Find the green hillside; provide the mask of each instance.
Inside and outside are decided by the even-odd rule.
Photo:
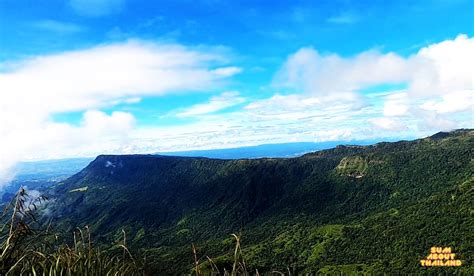
[[[117,156],[99,156],[81,172],[48,190],[47,218],[52,220],[56,228],[68,234],[78,227],[89,226],[97,243],[105,248],[112,246],[122,238],[122,228],[127,233],[129,249],[137,256],[146,256],[147,267],[151,272],[164,274],[189,273],[193,269],[194,261],[191,245],[196,245],[201,271],[211,270],[214,265],[219,269],[232,269],[234,250],[233,233],[240,234],[243,259],[249,271],[270,272],[274,270],[293,273],[310,272],[386,272],[390,273],[451,272],[473,273],[474,233],[474,130],[459,130],[448,133],[440,133],[424,139],[391,143],[381,143],[371,146],[341,146],[295,158],[273,159],[225,160],[200,158],[141,155]],[[419,261],[428,255],[431,246],[451,246],[464,265],[460,267],[440,267],[422,268]]]

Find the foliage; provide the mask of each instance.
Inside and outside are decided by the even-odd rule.
[[[53,234],[50,229],[42,230],[34,228],[37,221],[36,212],[47,199],[45,196],[31,197],[22,186],[11,203],[7,205],[2,215],[1,238],[0,275],[132,275],[142,275],[124,242],[120,246],[123,250],[123,255],[116,255],[94,248],[88,226],[84,230],[78,229],[74,233],[74,245],[70,247],[64,243],[56,244],[57,235]]]
[[[239,233],[237,263],[245,263],[246,271],[265,273],[280,271],[288,273],[330,272],[393,273],[473,273],[473,234],[474,132],[470,130],[460,130],[419,140],[377,144],[372,146],[341,146],[295,158],[236,160],[155,156],[149,155],[117,156],[100,156],[81,172],[52,188],[48,193],[54,200],[44,206],[52,210],[50,215],[64,234],[89,224],[92,233],[97,233],[97,241],[104,247],[113,247],[121,237],[121,228],[133,237],[128,247],[147,259],[147,268],[158,274],[175,274],[196,271],[196,254],[200,256],[198,270],[203,271],[232,271],[236,259],[235,238],[229,238],[229,233]],[[430,246],[452,246],[466,264],[462,267],[442,268],[422,268],[418,262],[426,256]],[[89,187],[80,193],[68,191]]]

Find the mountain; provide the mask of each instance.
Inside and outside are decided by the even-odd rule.
[[[375,144],[370,146],[341,146],[293,158],[272,158],[231,160],[149,155],[101,155],[80,172],[64,181],[56,184],[49,190],[48,219],[54,221],[57,228],[69,233],[77,227],[89,226],[98,243],[112,247],[122,236],[122,228],[127,233],[128,243],[133,253],[142,256],[146,255],[147,266],[155,274],[189,273],[193,265],[191,243],[197,246],[198,255],[202,257],[203,269],[211,267],[204,256],[210,256],[219,268],[232,266],[233,243],[230,234],[236,233],[241,235],[244,259],[249,269],[265,272],[277,271],[335,273],[347,272],[434,273],[441,271],[438,267],[420,268],[420,260],[427,256],[432,246],[450,246],[464,263],[462,267],[443,267],[443,273],[473,273],[474,233],[473,207],[474,197],[474,130],[459,130],[417,140]]]
[[[94,158],[70,158],[68,159],[62,159],[35,161],[21,162],[16,166],[16,172],[15,177],[0,190],[0,203],[8,202],[14,195],[18,191],[21,186],[36,190],[43,190],[49,187],[53,184],[63,180],[78,172],[88,165]],[[160,152],[159,155],[168,156],[199,157],[204,157],[222,159],[265,158],[263,157],[275,158],[300,156],[306,153],[331,148],[341,144],[364,145],[368,145],[376,142],[368,139],[363,141],[347,141],[315,142],[298,142],[290,143],[270,144],[222,149],[197,150],[166,152]]]
[[[160,152],[159,155],[168,156],[201,157],[224,159],[260,158],[267,157],[275,158],[280,157],[293,157],[302,155],[309,152],[331,148],[341,144],[368,145],[376,142],[368,139],[363,141],[350,141],[312,142],[301,142],[274,144],[265,144],[253,146],[241,147],[222,149],[197,150],[166,152]],[[7,195],[5,199],[10,199],[21,186],[25,186],[31,189],[36,189],[41,190],[48,187],[57,182],[65,179],[80,171],[91,162],[94,158],[71,158],[67,159],[62,159],[35,161],[21,162],[15,168],[16,173],[14,178],[0,191],[0,195],[2,194]]]

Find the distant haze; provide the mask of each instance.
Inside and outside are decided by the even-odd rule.
[[[338,141],[322,142],[318,143],[314,142],[301,142],[272,144],[266,144],[254,146],[241,147],[222,149],[196,150],[187,151],[165,152],[156,153],[158,154],[168,156],[206,157],[208,158],[229,159],[254,158],[271,158],[294,157],[302,155],[306,153],[332,148],[338,145],[369,145],[377,142],[372,140],[368,141]]]

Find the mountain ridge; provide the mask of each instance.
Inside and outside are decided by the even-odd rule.
[[[473,165],[474,131],[461,129],[443,137],[439,135],[416,140],[353,147],[341,146],[292,158],[270,158],[229,160],[205,158],[146,155],[100,155],[82,171],[50,189],[56,211],[51,214],[60,228],[69,231],[75,227],[89,225],[102,244],[112,243],[120,229],[125,228],[131,237],[131,245],[153,257],[154,263],[149,265],[161,273],[183,273],[190,270],[192,261],[188,246],[192,243],[201,244],[201,252],[222,258],[225,266],[228,247],[222,243],[230,233],[242,232],[249,248],[249,265],[262,271],[277,267],[293,266],[296,271],[317,271],[360,262],[363,255],[355,255],[349,262],[331,249],[329,244],[343,251],[355,245],[340,243],[353,234],[360,240],[360,247],[383,242],[371,240],[354,225],[371,226],[365,231],[379,233],[373,221],[383,224],[392,223],[392,227],[409,228],[416,224],[407,210],[426,212],[433,199],[456,195],[463,204],[461,209],[453,209],[459,218],[467,219],[470,215],[465,202],[472,199]],[[383,263],[391,253],[381,253],[362,268],[369,272],[377,270],[409,272],[416,271],[417,263],[415,256],[435,242],[435,236],[423,243],[426,248],[411,243],[403,249],[413,254],[412,259],[402,254],[400,263]],[[461,224],[460,234],[455,237],[455,245],[462,248],[461,254],[472,252],[460,238],[469,235],[469,224]],[[443,214],[435,214],[433,225],[441,229],[458,221],[448,222]],[[289,243],[299,245],[280,253],[278,239],[282,234]],[[389,219],[406,212],[409,222],[403,217],[393,223]],[[315,256],[314,246],[319,246],[324,254]],[[321,231],[330,238],[319,237]],[[441,207],[447,203],[437,201]],[[429,223],[423,227],[433,227]],[[413,233],[406,236],[412,239]]]

